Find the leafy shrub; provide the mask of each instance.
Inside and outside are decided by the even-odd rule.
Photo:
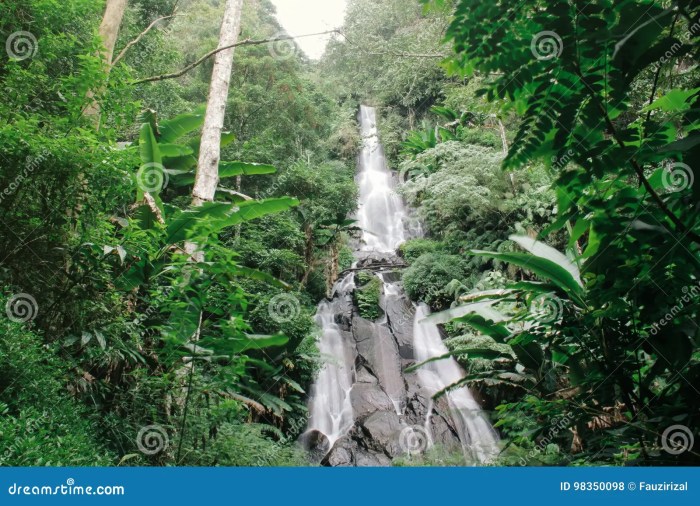
[[[464,262],[460,256],[438,253],[429,253],[421,256],[404,272],[403,277],[404,288],[411,299],[423,301],[435,309],[447,308],[454,299],[447,289],[447,285],[454,280],[463,280],[466,274]]]
[[[436,253],[445,247],[442,244],[436,241],[422,238],[408,240],[400,246],[399,251],[401,256],[410,264],[412,263],[421,256],[428,253]]]
[[[381,293],[381,282],[377,276],[370,272],[366,271],[361,271],[356,276],[356,282],[358,286],[355,290],[353,296],[359,312],[360,316],[368,320],[374,320],[378,319],[382,312],[379,305]]]
[[[115,462],[116,456],[104,447],[97,426],[98,419],[70,395],[63,377],[69,369],[69,365],[56,357],[54,351],[43,346],[37,335],[2,317],[0,321],[0,449],[0,465],[21,466],[77,466],[108,465]],[[2,297],[0,303],[4,308],[6,300]]]

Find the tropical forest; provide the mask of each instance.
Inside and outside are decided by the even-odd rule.
[[[0,0],[0,467],[345,467],[700,466],[700,173],[700,31],[700,0]]]

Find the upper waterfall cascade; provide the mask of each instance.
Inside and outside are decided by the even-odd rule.
[[[376,113],[374,107],[362,106],[359,115],[363,144],[358,160],[359,203],[356,220],[363,231],[361,244],[356,249],[357,267],[371,267],[382,282],[381,310],[383,314],[374,322],[360,317],[353,301],[355,273],[351,273],[335,284],[332,300],[321,302],[316,319],[322,329],[319,346],[324,363],[311,393],[309,426],[302,439],[321,456],[324,466],[365,466],[390,465],[395,457],[415,455],[437,445],[453,451],[461,450],[469,463],[477,464],[491,461],[498,451],[498,437],[468,388],[458,388],[433,401],[433,395],[463,378],[465,373],[453,358],[432,362],[414,372],[405,372],[411,365],[444,355],[448,352],[437,326],[425,321],[430,312],[426,305],[414,305],[404,293],[397,270],[399,264],[395,250],[409,237],[407,211],[395,188],[378,135]],[[387,258],[395,265],[386,267]]]

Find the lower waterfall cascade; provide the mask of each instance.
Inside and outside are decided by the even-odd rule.
[[[401,198],[394,190],[394,177],[388,167],[378,135],[375,108],[361,105],[359,116],[363,145],[358,160],[359,203],[356,219],[362,231],[362,239],[355,249],[355,267],[337,282],[332,291],[332,298],[319,304],[316,320],[322,330],[319,346],[323,365],[311,392],[309,403],[309,424],[300,440],[322,464],[328,466],[391,466],[394,458],[418,455],[436,444],[448,452],[462,452],[468,465],[488,464],[499,453],[498,436],[468,388],[456,388],[434,401],[434,394],[464,378],[464,371],[452,357],[429,363],[413,372],[405,372],[413,365],[448,353],[437,325],[425,320],[431,314],[426,304],[413,304],[402,289],[400,269],[406,266],[395,251],[406,239],[417,235]],[[381,281],[380,307],[383,314],[375,322],[362,318],[353,301],[353,292],[356,288],[356,272],[363,269],[374,273]]]

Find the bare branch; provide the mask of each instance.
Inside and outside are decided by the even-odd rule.
[[[199,65],[211,57],[222,51],[233,48],[243,46],[249,46],[260,45],[280,41],[330,34],[340,32],[337,30],[330,30],[328,31],[298,36],[285,36],[261,40],[253,40],[249,39],[230,45],[217,48],[207,53],[191,64],[176,72],[137,80],[130,84],[134,85],[176,78],[180,77]]]
[[[175,17],[178,15],[174,13],[167,16],[160,17],[155,20],[141,33],[134,39],[127,44],[121,51],[116,58],[112,61],[111,66],[115,66],[125,55],[128,50],[137,43],[153,28],[161,21]]]

